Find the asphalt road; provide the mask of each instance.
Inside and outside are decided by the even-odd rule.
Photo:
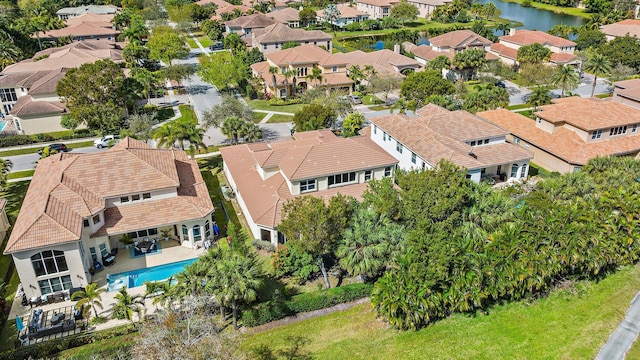
[[[7,157],[4,159],[9,159],[13,164],[12,171],[17,171],[30,170],[35,168],[37,160],[40,159],[40,155],[36,153],[32,154],[20,155]],[[73,148],[71,143],[69,146],[71,152],[86,153],[92,153],[104,151],[108,149],[98,149],[94,147]]]
[[[523,104],[527,102],[522,98],[532,92],[528,89],[519,87],[518,85],[509,81],[504,81],[510,94],[510,105]],[[585,73],[580,85],[572,92],[582,97],[590,97],[593,84],[593,75],[587,74]],[[595,94],[600,94],[609,92],[610,85],[603,79],[599,78],[596,85]],[[552,89],[551,93],[560,97],[561,89]]]

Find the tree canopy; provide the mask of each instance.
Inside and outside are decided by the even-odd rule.
[[[314,103],[314,104],[305,105],[302,109],[295,113],[293,120],[296,131],[307,131],[333,127],[337,118],[337,115],[332,107]]]
[[[182,36],[175,30],[167,26],[156,26],[153,30],[149,37],[147,45],[149,49],[151,58],[162,61],[169,66],[174,59],[181,59],[187,56],[190,50]]]
[[[420,107],[425,104],[425,100],[432,95],[446,95],[453,94],[455,90],[454,86],[448,80],[444,79],[439,71],[423,71],[409,74],[402,83],[400,88],[402,96],[409,101],[414,101],[417,107]]]
[[[517,59],[520,63],[535,64],[540,64],[544,61],[548,61],[551,56],[551,52],[549,49],[538,43],[532,43],[534,44],[522,46],[518,50],[517,55]]]
[[[390,12],[389,16],[397,19],[402,22],[406,22],[406,21],[415,19],[418,16],[419,12],[416,6],[412,4],[409,4],[407,0],[401,0],[401,1],[392,6]]]
[[[200,77],[205,81],[212,84],[221,90],[227,89],[230,85],[237,86],[239,82],[248,77],[248,73],[247,68],[240,57],[236,56],[234,57],[230,52],[217,52],[219,53],[212,54],[211,57],[203,57],[197,71]]]

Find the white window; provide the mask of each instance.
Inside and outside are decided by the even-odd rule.
[[[40,253],[31,256],[32,263],[36,276],[41,276],[49,274],[54,274],[59,272],[68,271],[68,267],[65,256],[63,251],[55,250],[47,250]]]
[[[40,280],[38,283],[40,288],[40,290],[43,295],[70,289],[72,288],[71,276],[67,275],[66,276],[58,277],[44,280]]]
[[[521,170],[520,178],[521,176],[521,178],[525,178],[526,177],[527,169],[527,164],[523,164]]]
[[[208,239],[211,237],[211,228],[209,220],[208,219],[205,223],[205,238]]]
[[[484,142],[484,144],[489,144],[490,139],[489,141],[489,139],[485,139]]]
[[[314,191],[316,190],[316,180],[314,179],[312,180],[305,180],[300,182],[300,191],[301,193],[305,192]]]
[[[632,127],[632,128],[631,132],[634,133],[636,133],[638,128],[638,124],[634,124]]]
[[[616,127],[611,129],[610,132],[610,136],[614,136],[622,134],[626,134],[627,130],[627,126],[626,125],[624,126]]]
[[[401,155],[403,151],[403,146],[400,142],[396,141],[396,149]]]
[[[279,47],[279,43],[275,43],[275,48],[278,49]]]
[[[183,240],[187,240],[188,238],[188,229],[186,225],[182,225],[181,228],[182,230]]]
[[[5,102],[13,102],[17,101],[17,96],[16,92],[14,88],[6,88],[4,89],[0,89],[0,101]]]
[[[390,166],[386,167],[385,166],[384,175],[386,177],[390,177],[392,173],[392,167]]]
[[[375,125],[374,124],[373,129],[374,134],[377,134],[377,126]],[[637,127],[637,124],[636,125]]]
[[[515,136],[511,137],[513,138],[513,143],[518,144],[520,143],[520,138],[519,138]]]
[[[367,182],[371,180],[372,176],[372,171],[370,170],[366,170],[364,174],[364,181]]]
[[[476,145],[476,141],[471,141],[470,144],[470,146],[475,146]]]
[[[417,160],[417,158],[416,154],[412,152],[411,159],[412,163],[415,164],[416,164]]]
[[[201,227],[198,225],[194,225],[192,228],[193,233],[194,237],[194,241],[198,241],[202,240],[201,231]]]
[[[266,43],[264,44],[263,45],[263,50],[267,50],[268,45]]]
[[[100,221],[100,217],[98,213],[97,215],[96,215],[92,218],[93,222],[94,225],[98,224]]]
[[[512,178],[516,178],[517,176],[518,168],[519,168],[518,164],[512,164],[511,173],[510,177]]]
[[[120,202],[123,203],[129,202],[129,197],[127,196],[123,196],[121,197],[120,198]]]
[[[593,140],[600,139],[602,135],[602,130],[597,130],[596,132],[592,133],[591,139]]]
[[[338,185],[343,184],[354,182],[356,181],[356,173],[354,172],[350,172],[348,173],[344,173],[340,174],[332,175],[328,177],[328,186],[330,187],[334,185]]]
[[[337,69],[339,69],[335,66],[332,67],[332,72],[337,72]]]
[[[149,193],[143,193],[142,196],[143,199],[149,199],[151,198],[151,194]]]
[[[385,133],[383,133],[383,141],[386,141],[387,139],[387,134]]]
[[[141,197],[140,196],[139,194],[134,194],[134,196],[133,194],[131,198],[132,200],[133,201],[139,201]]]
[[[101,252],[101,257],[104,259],[109,253],[107,249],[106,244],[102,243],[100,245],[99,243],[100,254]]]
[[[90,224],[88,219],[83,219],[83,227],[89,227],[90,225]]]

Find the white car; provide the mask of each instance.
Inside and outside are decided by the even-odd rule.
[[[108,143],[113,140],[117,140],[120,139],[120,135],[107,135],[99,139],[94,140],[94,146],[98,148],[103,148],[108,147]]]

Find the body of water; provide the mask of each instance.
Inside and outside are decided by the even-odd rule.
[[[131,288],[133,287],[142,286],[145,282],[149,282],[165,280],[174,275],[184,270],[185,266],[189,265],[197,260],[197,258],[146,268],[129,271],[112,275],[108,275],[107,279],[108,283],[107,288],[108,291],[116,291],[123,287]]]
[[[518,3],[505,2],[497,0],[479,0],[478,2],[483,4],[491,2],[501,11],[500,17],[519,22],[525,25],[521,29],[546,31],[550,30],[554,25],[563,24],[569,26],[579,26],[587,23],[585,18],[562,14],[558,14],[554,12],[546,10],[538,9],[531,7],[524,7]]]

